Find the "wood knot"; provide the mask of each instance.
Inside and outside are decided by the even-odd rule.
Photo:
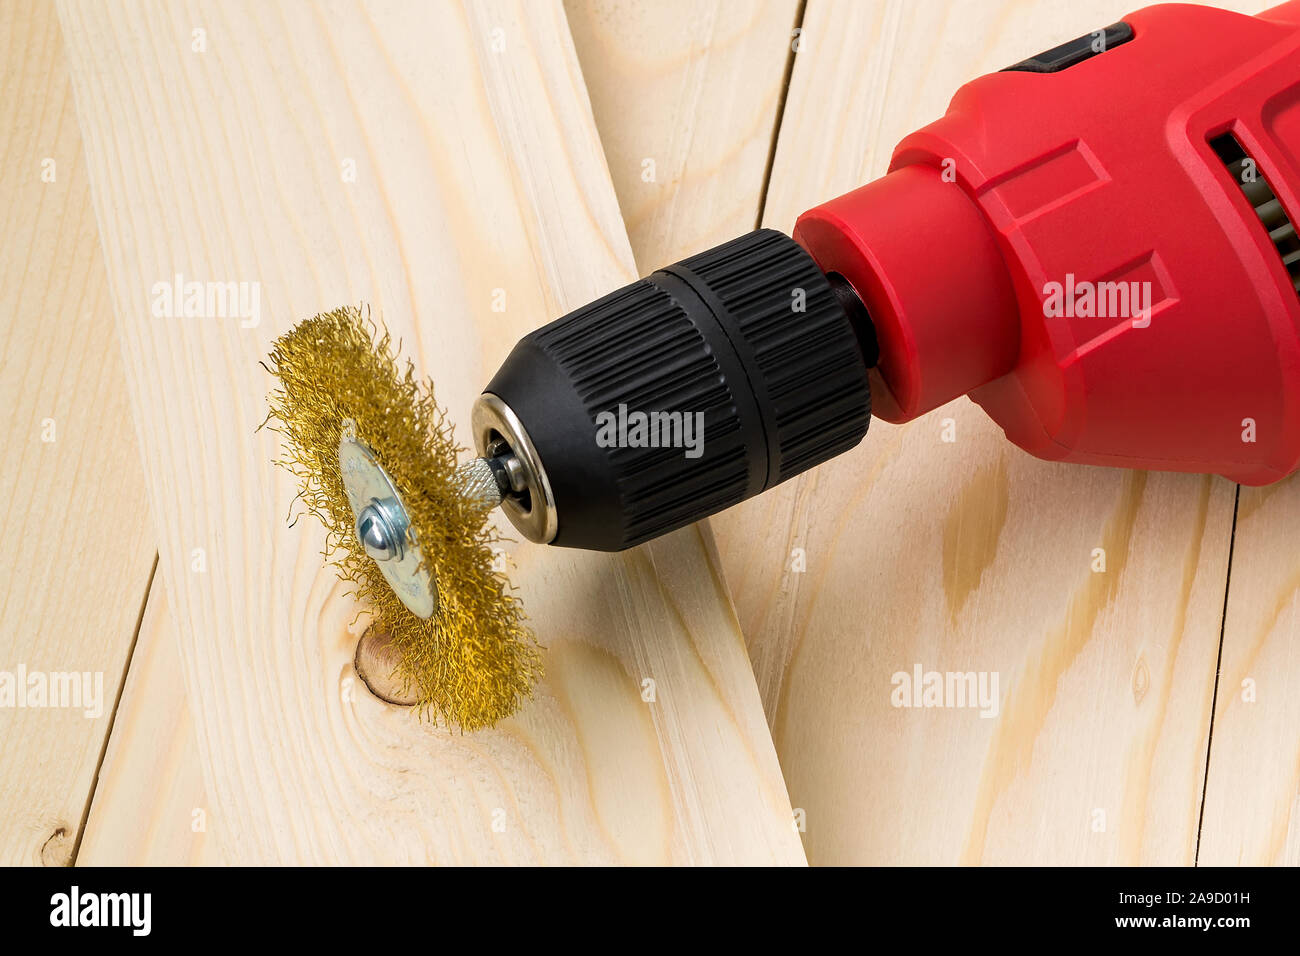
[[[1132,690],[1135,702],[1139,705],[1150,688],[1150,673],[1143,656],[1139,655],[1132,678]]]
[[[369,691],[376,697],[390,704],[401,706],[411,706],[417,702],[418,696],[414,687],[404,687],[402,678],[398,672],[400,652],[394,645],[388,633],[377,629],[372,625],[365,630],[358,642],[354,658],[354,669]]]
[[[71,865],[74,843],[66,826],[59,826],[44,842],[40,851],[41,865],[46,866],[60,866],[65,867]]]

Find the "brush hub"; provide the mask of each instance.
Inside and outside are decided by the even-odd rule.
[[[423,619],[431,618],[437,609],[438,600],[436,585],[427,569],[423,567],[423,556],[398,490],[371,450],[357,438],[355,423],[348,419],[344,426],[339,448],[339,467],[345,491],[355,518],[354,530],[359,541],[395,594],[412,613]]]

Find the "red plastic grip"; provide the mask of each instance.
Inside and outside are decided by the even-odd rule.
[[[1129,15],[1134,38],[1056,73],[1003,72],[979,78],[957,92],[946,115],[898,144],[887,177],[803,214],[794,233],[824,271],[840,273],[861,296],[877,329],[882,354],[872,382],[876,413],[891,421],[906,421],[966,392],[982,405],[1014,442],[1039,457],[1103,465],[1219,473],[1246,483],[1266,483],[1294,471],[1300,458],[1300,297],[1282,240],[1271,236],[1237,177],[1210,144],[1224,133],[1235,137],[1293,224],[1300,223],[1300,0],[1252,17],[1199,6],[1160,5]]]

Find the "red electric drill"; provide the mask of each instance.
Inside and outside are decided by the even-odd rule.
[[[599,550],[624,549],[733,505],[857,445],[873,413],[890,422],[908,421],[965,393],[979,403],[1017,445],[1039,457],[1098,465],[1214,473],[1254,485],[1292,473],[1300,452],[1300,0],[1252,17],[1199,6],[1157,5],[959,89],[944,117],[902,140],[885,177],[801,215],[791,237],[760,230],[658,271],[521,339],[474,407],[478,451],[512,522],[531,540]]]

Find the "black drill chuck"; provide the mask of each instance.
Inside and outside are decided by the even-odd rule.
[[[866,366],[874,360],[874,337],[856,294],[840,279],[825,276],[801,246],[776,230],[759,230],[667,267],[579,309],[522,338],[489,384],[475,419],[480,454],[500,454],[507,446],[531,465],[532,474],[506,510],[526,536],[563,546],[609,551],[623,550],[723,510],[855,446],[867,431],[871,410]]]

